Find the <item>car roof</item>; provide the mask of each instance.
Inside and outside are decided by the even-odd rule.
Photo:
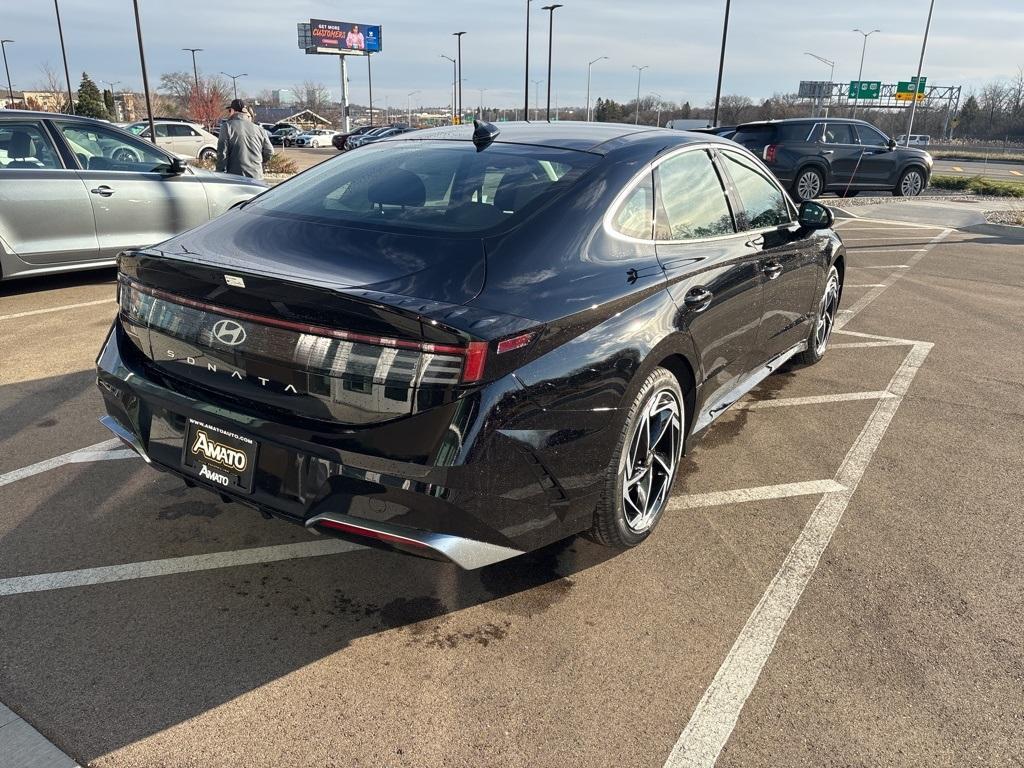
[[[766,120],[750,121],[739,125],[736,130],[757,126],[766,126],[796,124],[809,124],[826,122],[831,123],[839,123],[862,124],[869,125],[871,124],[859,119],[835,117],[802,117],[798,118],[772,119]]]
[[[690,133],[686,131],[618,123],[600,123],[576,121],[546,122],[499,122],[493,126],[499,130],[495,143],[524,144],[605,154],[622,144],[649,139],[663,140],[670,139],[673,144],[721,142],[730,146],[736,146],[731,142],[709,134]],[[409,132],[388,140],[395,141],[450,140],[471,141],[474,129],[473,124],[425,129]]]

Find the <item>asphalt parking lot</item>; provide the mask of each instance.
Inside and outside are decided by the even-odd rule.
[[[667,516],[643,547],[617,554],[578,538],[477,572],[323,539],[203,493],[145,467],[101,428],[92,365],[115,310],[112,270],[0,285],[0,702],[0,729],[32,726],[82,766],[703,766],[1024,765],[1022,498],[1024,494],[1024,241],[1002,228],[949,229],[933,216],[921,225],[907,202],[898,221],[863,209],[838,224],[849,251],[840,330],[821,365],[777,373],[718,422],[686,462]]]

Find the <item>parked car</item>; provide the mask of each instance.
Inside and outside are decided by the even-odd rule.
[[[888,191],[901,196],[917,196],[927,187],[933,164],[931,156],[923,150],[901,147],[877,128],[864,121],[841,118],[800,118],[746,123],[739,126],[731,139],[758,155],[798,200],[812,199],[826,192],[834,192],[842,196],[851,196],[866,190]]]
[[[372,144],[384,139],[394,137],[415,130],[409,127],[399,127],[393,126],[379,132],[369,133],[362,137],[360,146]]]
[[[159,242],[202,223],[266,189],[262,182],[192,168],[168,151],[103,121],[45,112],[0,110],[0,253],[0,279],[113,265],[120,251]]]
[[[284,127],[276,130],[270,134],[270,140],[272,145],[290,147],[295,138],[300,135],[300,131],[293,127]]]
[[[350,137],[361,136],[373,130],[377,130],[380,126],[369,125],[356,128],[356,129],[347,133],[338,132],[332,138],[332,145],[341,152],[347,150],[346,143]]]
[[[128,251],[120,262],[120,313],[98,357],[98,381],[107,413],[102,423],[156,467],[219,495],[320,532],[480,567],[583,531],[611,547],[633,547],[650,536],[665,509],[684,451],[735,401],[790,358],[813,364],[825,355],[842,290],[845,252],[828,208],[810,201],[797,208],[763,163],[742,147],[711,136],[631,125],[563,122],[464,126],[420,131],[319,164],[206,225],[151,248]]]
[[[718,127],[696,128],[686,129],[699,133],[706,133],[728,139],[732,137],[738,126],[716,126]]]
[[[395,125],[384,126],[376,127],[371,130],[352,136],[346,141],[345,146],[348,149],[354,149],[366,143],[371,143],[378,137],[383,137],[386,135],[395,135],[397,130]]]
[[[204,160],[216,160],[218,136],[206,130],[200,125],[182,120],[161,119],[154,121],[158,145],[179,156]],[[150,139],[149,121],[138,121],[127,128],[130,132],[142,138]]]
[[[300,134],[294,138],[293,144],[298,147],[316,148],[329,145],[333,136],[337,132],[329,129],[313,129]]]
[[[909,146],[926,147],[930,144],[930,135],[910,135]],[[900,135],[895,140],[897,144],[902,146],[907,144],[907,135]]]

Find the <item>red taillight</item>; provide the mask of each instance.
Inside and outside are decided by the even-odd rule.
[[[763,152],[763,158],[766,163],[774,163],[776,160],[777,151],[781,145],[773,144],[765,145]]]
[[[501,354],[519,349],[528,345],[534,336],[534,332],[528,332],[502,341],[497,344],[497,354]]]
[[[465,359],[462,372],[462,382],[469,383],[480,381],[483,377],[488,345],[488,342],[470,342],[467,347],[462,350]]]

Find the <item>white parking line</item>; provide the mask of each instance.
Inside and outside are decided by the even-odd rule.
[[[80,463],[107,460],[113,460],[137,457],[136,453],[130,449],[112,450],[119,446],[123,445],[119,439],[114,438],[46,460],[0,475],[0,487],[25,478],[51,470],[68,463]]]
[[[884,284],[860,284],[844,283],[844,289],[849,288],[871,288],[884,287]]]
[[[893,220],[860,217],[857,223],[881,224],[892,225],[896,227],[907,227],[932,230],[943,229],[943,227],[938,225],[930,225]]]
[[[894,396],[888,391],[862,391],[858,392],[840,393],[825,395],[801,397],[782,398],[770,400],[743,401],[735,404],[734,408],[744,410],[757,410],[771,408],[797,406],[849,401],[872,400],[888,398]]]
[[[911,266],[908,264],[896,264],[894,265],[850,265],[850,269],[887,269],[891,270],[898,269],[905,269]]]
[[[825,493],[808,520],[779,570],[756,606],[695,710],[666,761],[665,768],[709,768],[713,766],[734,729],[746,701],[755,686],[776,642],[815,571],[821,556],[829,544],[854,493],[912,381],[933,345],[921,342],[914,345],[886,387],[894,396],[879,401],[865,426],[843,461],[834,479],[845,488]]]
[[[860,248],[855,246],[847,248],[847,253],[851,255],[858,255],[868,253],[893,253],[916,252],[924,250],[924,248],[904,249],[880,248],[871,247],[869,248]]]
[[[35,592],[45,591],[199,571],[337,554],[362,549],[359,545],[339,539],[323,539],[312,541],[131,563],[52,573],[4,578],[0,579],[0,597]]]
[[[110,303],[114,303],[114,298],[107,298],[105,299],[78,303],[48,308],[27,311],[5,315],[0,315],[0,321],[25,317],[68,310]]]
[[[829,344],[829,349],[845,349],[901,346],[910,342],[892,341],[868,341],[864,342],[834,343]]]
[[[728,505],[745,502],[785,498],[844,490],[836,481],[831,479],[790,483],[697,494],[685,494],[672,497],[665,508],[670,511],[713,506]]]

